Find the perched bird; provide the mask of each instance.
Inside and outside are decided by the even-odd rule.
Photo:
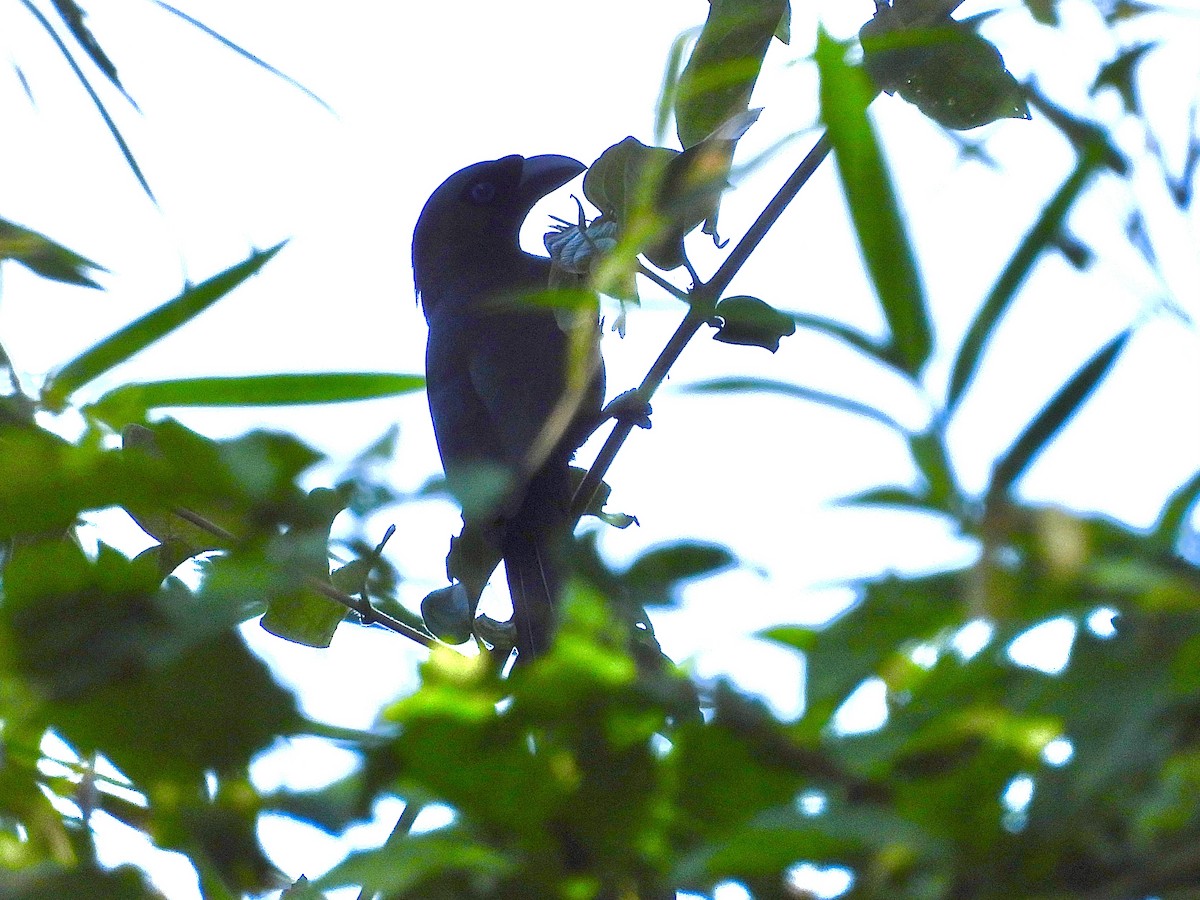
[[[604,387],[597,317],[543,303],[551,278],[552,260],[521,250],[519,229],[535,202],[583,172],[586,166],[566,156],[510,156],[469,166],[450,176],[429,198],[418,219],[413,242],[414,282],[429,327],[426,357],[427,393],[437,443],[450,488],[463,506],[464,536],[473,528],[503,556],[512,603],[516,647],[521,661],[527,661],[548,648],[563,580],[563,555],[571,532],[569,459],[599,421]]]

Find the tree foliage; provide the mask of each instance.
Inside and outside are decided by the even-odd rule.
[[[564,623],[551,653],[508,674],[503,627],[485,620],[459,630],[480,652],[464,654],[436,640],[419,615],[396,601],[386,542],[332,537],[338,516],[359,518],[403,499],[358,468],[336,486],[298,487],[322,456],[291,435],[263,431],[214,440],[161,416],[162,408],[342,403],[421,390],[418,375],[361,372],[194,378],[118,385],[85,404],[82,389],[233,292],[270,262],[278,247],[255,253],[181,293],[34,383],[0,352],[11,385],[0,398],[0,893],[7,897],[158,897],[140,870],[99,864],[91,819],[102,811],[192,861],[206,897],[235,897],[284,887],[292,899],[352,885],[365,897],[667,898],[736,881],[754,898],[807,897],[794,876],[804,865],[845,871],[849,896],[868,898],[1122,898],[1195,896],[1200,882],[1200,568],[1187,556],[1200,473],[1173,491],[1151,529],[1023,500],[1020,480],[1138,339],[1132,322],[1045,392],[1045,406],[998,451],[985,489],[971,491],[956,468],[946,435],[1028,274],[1052,253],[1086,267],[1090,252],[1066,231],[1072,210],[1096,183],[1133,177],[1111,130],[1015,79],[976,19],[954,20],[954,0],[882,1],[855,43],[814,35],[821,137],[706,281],[687,258],[696,228],[712,236],[738,138],[753,124],[752,93],[770,45],[794,39],[785,2],[715,0],[689,54],[680,43],[662,95],[678,126],[679,148],[616,140],[592,169],[584,190],[601,214],[551,236],[595,289],[630,299],[639,277],[669,291],[686,306],[678,330],[636,392],[648,402],[685,346],[706,328],[720,341],[782,351],[797,328],[826,334],[930,399],[930,424],[914,431],[863,399],[744,375],[692,386],[710,394],[766,389],[870,419],[905,442],[919,477],[843,498],[848,507],[885,507],[940,519],[979,550],[974,562],[943,571],[862,578],[852,607],[822,628],[777,625],[762,636],[805,659],[804,715],[787,722],[725,681],[698,681],[662,655],[654,636],[652,610],[678,604],[681,586],[735,563],[727,549],[683,537],[618,569],[599,553],[594,531],[579,536]],[[1076,163],[1014,247],[957,347],[938,345],[907,223],[869,108],[881,91],[909,100],[941,128],[1022,128],[1031,114],[1058,129]],[[822,316],[784,313],[756,297],[725,295],[733,277],[827,156],[833,156],[865,267],[889,332],[883,341]],[[373,730],[353,733],[309,719],[237,631],[254,618],[281,639],[324,648],[336,629],[379,625],[429,648],[418,688],[387,707]],[[289,884],[261,848],[255,827],[264,814],[287,816],[336,834],[368,818],[380,797],[400,796],[406,809],[385,845],[352,854],[328,873]],[[260,792],[247,777],[251,761],[279,738],[306,734],[336,742],[358,755],[354,772],[318,790]],[[1107,3],[1099,11],[1122,49],[1095,73],[1093,92],[1116,90],[1124,119],[1156,134],[1142,106],[1137,73],[1159,44],[1121,36],[1130,20],[1166,29],[1172,15],[1147,4]],[[125,90],[76,3],[23,1],[95,101],[138,182],[151,188],[75,57],[81,52],[116,90]],[[80,289],[96,287],[97,264],[32,230],[0,219],[0,258]],[[91,512],[122,508],[157,544],[132,560],[106,545],[82,547],[76,528]],[[1200,147],[1193,116],[1180,169],[1150,140],[1169,197],[1188,216]],[[577,509],[601,513],[606,471],[632,425],[621,423],[579,485]],[[1048,625],[1071,636],[1059,667],[1033,668],[1013,648]],[[885,697],[886,721],[866,731],[845,726],[843,711],[865,689]],[[414,833],[418,812],[433,803],[453,810],[449,825]],[[1061,27],[1055,2],[1028,0],[1025,12],[1048,28]],[[929,376],[935,351],[950,360],[945,386]],[[1128,237],[1152,269],[1158,261],[1136,227]],[[54,415],[67,411],[82,424],[69,438]],[[686,289],[669,279],[683,267],[693,280]]]

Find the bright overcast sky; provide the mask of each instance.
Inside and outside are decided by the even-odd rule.
[[[104,91],[159,201],[147,201],[50,42],[18,3],[0,9],[0,33],[35,94],[32,107],[15,77],[0,78],[6,132],[0,215],[49,235],[108,268],[104,294],[47,284],[7,265],[0,305],[0,336],[29,386],[99,338],[176,294],[184,277],[199,281],[284,238],[292,243],[258,276],[190,325],[114,373],[119,380],[294,371],[422,371],[425,328],[412,294],[409,248],[415,218],[432,188],[461,165],[510,153],[564,153],[588,163],[629,133],[649,142],[666,53],[679,32],[704,20],[704,0],[415,4],[281,0],[209,0],[178,5],[318,93],[334,114],[145,0],[109,0],[87,19],[142,112]],[[789,337],[778,354],[714,343],[703,334],[687,350],[655,404],[654,429],[633,435],[610,474],[614,508],[637,514],[642,527],[607,535],[605,545],[621,561],[657,542],[690,536],[730,543],[745,567],[690,589],[685,610],[656,617],[666,651],[707,676],[731,674],[790,714],[799,711],[800,665],[793,655],[752,642],[748,635],[773,621],[819,623],[851,598],[837,580],[891,569],[916,570],[968,561],[974,550],[932,519],[830,508],[835,497],[913,477],[902,442],[874,423],[780,397],[693,397],[675,390],[692,381],[729,374],[759,374],[866,400],[914,428],[924,424],[928,406],[901,383],[819,336]],[[991,359],[950,432],[964,481],[980,490],[994,458],[1071,372],[1159,296],[1199,318],[1195,225],[1177,219],[1149,174],[1137,184],[1169,276],[1161,285],[1118,242],[1129,190],[1111,187],[1090,193],[1071,225],[1104,254],[1092,275],[1082,279],[1057,256],[1045,259],[998,336]],[[901,100],[883,98],[874,108],[926,276],[940,344],[927,383],[934,396],[942,389],[953,348],[1000,267],[1073,161],[1046,123],[1006,120],[982,130],[1002,170],[957,161],[955,147]],[[1157,316],[1142,329],[1102,390],[1021,484],[1027,496],[1149,525],[1169,492],[1194,472],[1200,449],[1194,393],[1200,377],[1196,331],[1173,317]],[[824,166],[731,289],[881,333],[884,326],[861,268],[831,165]],[[246,634],[303,693],[309,712],[344,725],[367,726],[379,705],[408,688],[421,650],[395,636],[346,626],[327,653],[286,645],[250,627]],[[399,421],[400,451],[391,476],[402,489],[420,486],[439,466],[422,395],[318,410],[180,414],[189,426],[217,437],[261,426],[290,428],[343,463]],[[1017,4],[988,24],[1018,78],[1043,59],[1057,60],[1041,83],[1069,105],[1082,103],[1093,63],[1114,51],[1088,2],[1065,0],[1070,39],[1033,25]],[[793,47],[773,46],[755,103],[767,109],[739,148],[743,162],[814,122],[811,4],[797,4]],[[431,500],[399,509],[371,524],[375,535],[397,523],[390,549],[406,578],[404,600],[413,604],[439,583],[457,512]],[[680,305],[648,289],[625,340],[605,337],[610,394],[635,386],[681,315]],[[722,211],[722,231],[735,240],[816,137],[809,132],[743,178]],[[342,850],[299,826],[279,826],[267,842],[288,874],[320,874]],[[266,782],[321,783],[346,763],[309,747],[256,773]],[[1151,74],[1163,85],[1196,83],[1195,32]],[[849,36],[874,10],[869,0],[829,0],[827,27]],[[538,207],[525,234],[533,250],[551,212],[572,216],[576,182]],[[1158,96],[1163,121],[1183,122],[1186,100],[1165,88]],[[199,896],[177,868],[161,885],[175,899]],[[700,274],[711,274],[720,257],[697,241]],[[1120,136],[1136,153],[1142,136],[1126,129]],[[1117,102],[1107,95],[1096,114],[1112,116]],[[313,482],[337,476],[337,461]]]

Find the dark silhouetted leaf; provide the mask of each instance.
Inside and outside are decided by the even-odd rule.
[[[944,127],[960,130],[974,128],[1005,118],[1030,118],[1020,85],[1004,66],[1003,58],[995,46],[978,34],[975,22],[959,22],[947,17],[926,25],[911,25],[900,8],[878,5],[875,17],[863,26],[859,34],[864,54],[863,66],[878,88],[888,93],[897,93]]]
[[[690,148],[706,139],[724,123],[746,111],[768,46],[788,12],[787,0],[711,0],[708,17],[677,85],[675,104],[676,125],[681,146]]]
[[[717,305],[715,312],[723,321],[713,339],[726,343],[761,347],[774,353],[778,350],[781,338],[795,334],[796,325],[792,317],[779,311],[757,298],[746,296],[724,298]]]

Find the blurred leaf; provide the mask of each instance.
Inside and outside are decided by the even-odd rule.
[[[467,591],[461,583],[456,584],[430,592],[421,602],[421,616],[425,627],[437,638],[454,646],[471,640],[473,622],[475,610]]]
[[[676,36],[671,45],[665,65],[663,80],[655,110],[654,142],[659,145],[665,140],[667,127],[672,115],[678,91],[679,80],[684,66],[684,51],[700,32],[702,27],[698,26],[685,30]]]
[[[880,487],[871,489],[837,499],[837,505],[854,506],[868,506],[912,510],[926,512],[945,512],[931,501],[926,495],[904,488],[892,487]]]
[[[327,488],[316,488],[308,494],[303,520],[295,523],[286,534],[273,543],[280,549],[273,554],[275,565],[286,567],[302,578],[294,588],[272,593],[268,599],[268,608],[260,620],[261,627],[277,637],[306,646],[318,648],[328,647],[338,626],[347,615],[347,607],[317,592],[308,582],[310,578],[323,585],[331,585],[328,552],[329,537],[333,522],[346,506],[338,492]]]
[[[1170,552],[1174,552],[1185,531],[1190,513],[1200,497],[1200,471],[1169,497],[1152,532],[1155,541],[1162,547]]]
[[[59,410],[74,392],[194,318],[255,274],[281,250],[285,244],[281,243],[265,251],[255,252],[246,260],[198,285],[188,287],[177,297],[121,329],[67,364],[47,382],[43,392],[43,400],[50,409]]]
[[[1024,3],[1034,20],[1042,24],[1057,27],[1060,23],[1058,11],[1058,0],[1024,0]]]
[[[84,22],[87,13],[72,0],[52,0],[52,4],[72,34],[88,55],[94,64],[100,69],[113,85],[130,99],[119,79],[115,66],[106,54]]]
[[[327,889],[367,883],[391,897],[401,898],[431,896],[427,882],[444,883],[450,875],[470,875],[487,885],[519,870],[516,863],[507,855],[473,837],[468,829],[452,826],[430,833],[407,836],[402,840],[391,842],[376,850],[353,854],[315,882],[318,887]]]
[[[988,496],[998,498],[1004,495],[1061,429],[1073,416],[1107,374],[1127,343],[1133,331],[1127,328],[1097,352],[1055,395],[1026,427],[1007,452],[997,460],[994,466],[988,490]]]
[[[718,302],[715,312],[723,321],[713,339],[726,343],[761,347],[775,353],[778,349],[781,338],[795,334],[796,325],[791,316],[786,315],[757,298],[746,296],[724,298]]]
[[[898,422],[886,414],[863,403],[790,383],[770,379],[734,376],[703,381],[684,386],[680,389],[688,393],[746,393],[753,392],[772,393],[825,405],[874,420],[901,434],[907,434],[906,429]]]
[[[423,389],[425,382],[423,376],[386,373],[344,373],[330,372],[195,378],[121,385],[84,407],[84,411],[114,427],[143,419],[149,410],[170,407],[233,407],[319,404],[349,402],[395,396]]]
[[[963,493],[956,480],[955,474],[945,441],[945,435],[941,427],[931,427],[923,432],[908,434],[909,449],[914,462],[925,481],[924,494],[933,507],[955,516],[959,516],[964,505]]]
[[[8,900],[49,900],[53,898],[88,898],[92,900],[165,900],[164,896],[150,885],[145,874],[129,865],[106,869],[94,864],[71,869],[48,865],[39,866],[15,871],[0,868],[0,894]]]
[[[746,111],[768,46],[788,13],[787,0],[711,0],[708,17],[676,87],[675,116],[680,145],[689,149],[705,140],[724,123]]]
[[[709,576],[734,565],[737,561],[729,549],[722,545],[693,541],[686,541],[648,550],[638,557],[629,567],[624,575],[625,583],[641,605],[672,605],[678,602],[678,593],[683,584],[692,580]]]
[[[331,107],[317,95],[293,79],[198,20],[178,9],[160,0],[152,0],[155,4],[201,31],[249,61],[304,93],[323,107],[332,112]]]
[[[956,22],[947,15],[930,22],[913,23],[904,10],[905,3],[895,6],[877,5],[875,17],[860,29],[859,36],[864,55],[863,66],[880,90],[899,95],[946,128],[965,130],[988,124],[1002,118],[1030,118],[1021,87],[1007,70],[998,48],[977,33],[977,20]]]
[[[1138,66],[1148,52],[1158,45],[1157,41],[1136,44],[1120,51],[1115,58],[1101,67],[1089,91],[1089,96],[1093,97],[1106,87],[1112,87],[1120,94],[1126,114],[1139,115],[1141,110],[1135,90],[1134,77]]]
[[[22,545],[5,568],[6,603],[0,607],[0,640],[12,656],[12,666],[46,702],[47,723],[85,753],[101,751],[122,771],[140,783],[152,784],[161,779],[201,780],[206,771],[246,765],[252,755],[297,725],[293,697],[275,684],[264,664],[251,654],[232,629],[228,614],[197,601],[175,580],[158,587],[159,575],[153,567],[139,565],[102,546],[97,561],[88,560],[76,546],[64,540]]]
[[[986,347],[1020,287],[1043,252],[1054,244],[1070,211],[1095,172],[1098,162],[1096,155],[1088,154],[1078,160],[1073,171],[1042,210],[1030,231],[1024,237],[998,277],[968,329],[954,361],[947,390],[946,410],[949,414],[958,405],[978,370]]]
[[[1025,88],[1027,98],[1039,112],[1055,125],[1074,148],[1078,156],[1077,170],[1088,160],[1094,167],[1101,164],[1119,176],[1128,175],[1130,168],[1129,160],[1115,144],[1112,136],[1107,129],[1093,121],[1084,118],[1050,101],[1034,82],[1030,82]]]
[[[66,45],[45,16],[30,0],[19,0],[22,4],[38,22],[54,42],[76,77],[87,93],[121,152],[128,166],[149,198],[154,201],[153,194],[129,147],[103,103],[71,54]],[[91,51],[85,43],[85,50]]]
[[[887,344],[882,344],[876,339],[853,327],[826,317],[811,314],[789,313],[798,328],[804,328],[826,334],[848,345],[874,361],[893,369],[898,369],[903,373],[901,360],[897,358],[894,347]]]
[[[99,289],[99,285],[90,277],[88,270],[108,271],[99,265],[60,245],[43,235],[6,220],[0,219],[0,260],[10,259],[20,263],[41,277],[60,282]]]
[[[866,113],[875,92],[865,72],[845,63],[845,47],[822,30],[818,35],[815,57],[820,75],[821,114],[836,155],[838,171],[864,260],[891,332],[890,343],[902,370],[913,376],[921,371],[932,350],[932,335],[923,289],[911,246],[884,158]]]

